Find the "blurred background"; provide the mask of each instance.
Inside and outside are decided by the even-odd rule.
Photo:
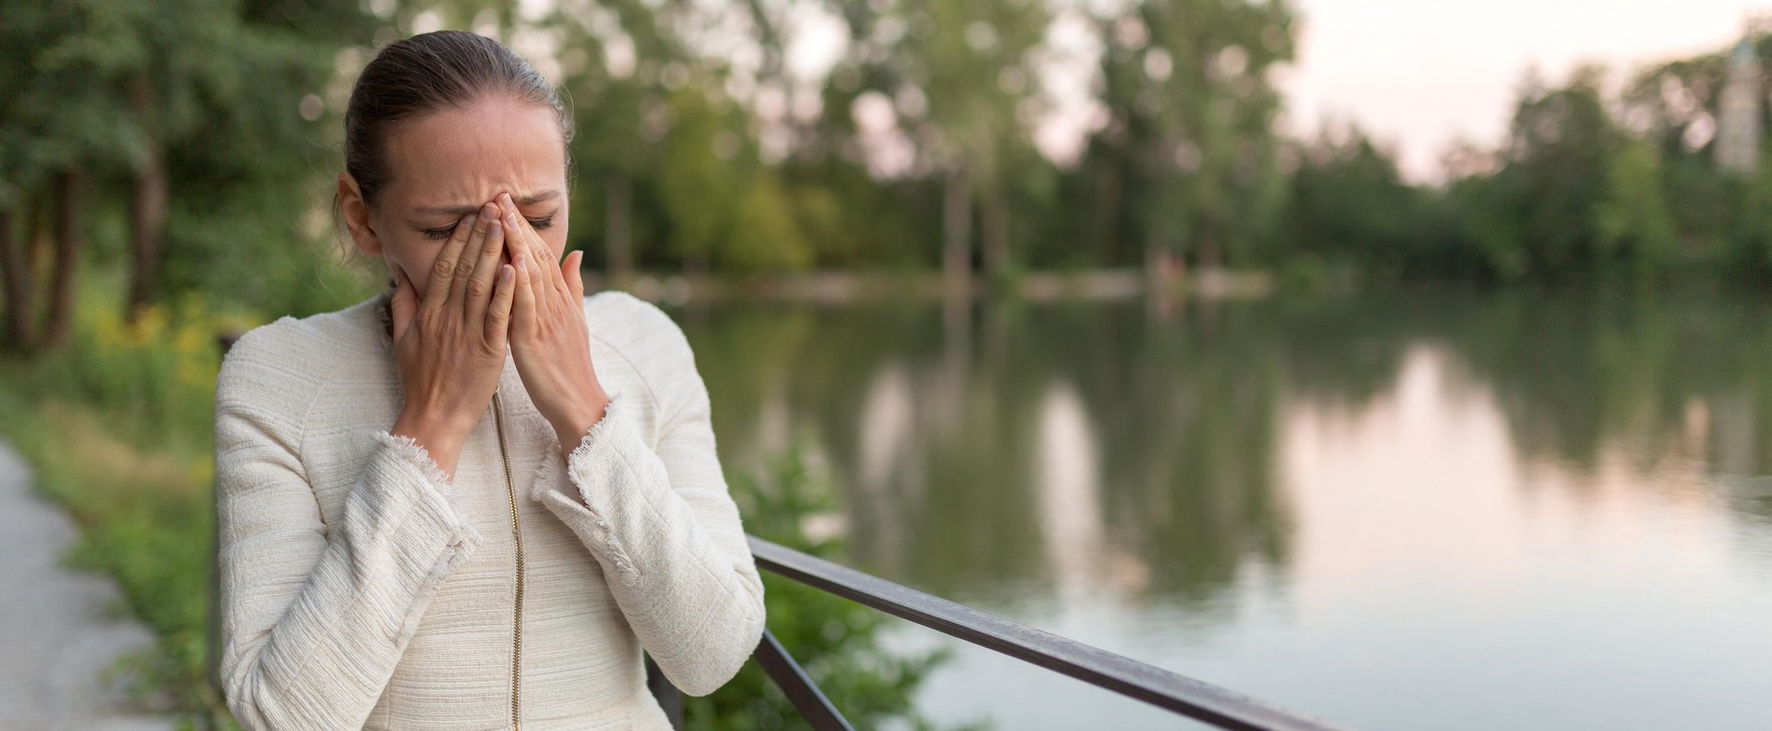
[[[585,250],[587,289],[622,288],[662,304],[687,330],[710,391],[722,458],[749,531],[966,604],[1351,727],[1381,729],[1772,728],[1764,680],[1772,637],[1772,172],[1767,155],[1772,17],[1755,2],[1510,0],[1479,6],[1381,0],[537,0],[533,2],[27,0],[0,5],[1,434],[26,469],[0,469],[0,487],[44,497],[78,529],[52,572],[5,567],[14,597],[66,571],[115,583],[118,614],[151,638],[115,659],[120,712],[185,725],[226,710],[204,677],[216,335],[351,305],[385,285],[330,220],[345,102],[356,74],[382,43],[431,29],[467,29],[503,40],[568,92],[578,126],[569,246]],[[885,728],[1174,728],[1167,713],[769,577],[771,627],[859,726]],[[692,728],[796,728],[796,715],[753,665],[716,695],[689,699]],[[0,728],[93,727],[53,692],[0,695]],[[0,600],[0,646],[14,648],[47,630]]]

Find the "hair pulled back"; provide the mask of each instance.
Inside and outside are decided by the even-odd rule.
[[[557,89],[537,72],[532,65],[497,40],[465,31],[443,30],[411,36],[388,44],[367,64],[355,82],[344,117],[344,167],[356,181],[365,203],[373,206],[390,177],[386,140],[391,129],[398,124],[438,110],[463,106],[487,96],[508,95],[520,101],[550,107],[560,122],[569,182],[573,166],[570,144],[574,133],[574,122]]]

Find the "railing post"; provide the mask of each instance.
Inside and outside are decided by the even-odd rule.
[[[772,633],[765,629],[753,656],[811,726],[820,731],[854,731],[854,728]]]
[[[648,687],[672,724],[672,728],[680,730],[684,728],[683,695],[663,674],[649,654],[645,658],[645,664]]]

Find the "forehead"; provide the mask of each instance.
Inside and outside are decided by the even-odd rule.
[[[443,205],[473,205],[489,201],[499,192],[510,192],[514,198],[556,188],[564,193],[565,161],[559,125],[552,109],[503,97],[486,97],[461,107],[450,107],[392,127],[386,140],[390,180],[386,188],[389,203],[402,209]]]

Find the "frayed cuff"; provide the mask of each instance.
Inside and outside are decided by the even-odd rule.
[[[552,449],[537,473],[547,481],[536,486],[536,497],[553,504],[580,537],[613,565],[614,572],[625,585],[633,585],[637,578],[637,568],[619,540],[606,512],[611,509],[608,499],[594,501],[590,495],[592,475],[610,476],[613,471],[629,472],[623,467],[618,470],[613,465],[626,462],[621,455],[622,443],[638,438],[633,421],[635,406],[619,394],[612,394],[602,418],[587,431],[578,444],[562,460],[557,448]],[[558,496],[549,499],[548,492],[558,492]],[[570,490],[562,483],[571,483]]]
[[[540,503],[548,491],[559,491],[558,482],[563,471],[562,466],[563,459],[558,444],[549,442],[546,447],[532,474],[528,492],[529,498]]]
[[[596,444],[614,437],[613,432],[626,426],[631,416],[630,407],[620,393],[610,395],[603,417],[586,432],[570,454],[566,455],[564,462],[569,468],[577,461],[587,458]]]
[[[620,392],[611,393],[602,418],[588,430],[570,454],[563,454],[561,444],[550,439],[532,474],[527,495],[534,501],[542,502],[548,492],[559,492],[570,499],[588,503],[577,489],[569,490],[564,485],[572,481],[565,475],[572,459],[582,458],[589,454],[591,445],[609,437],[609,432],[617,427],[612,423],[618,418],[626,418],[627,404]]]
[[[379,430],[375,435],[378,440],[418,470],[429,480],[439,485],[452,485],[452,480],[440,467],[425,448],[410,436],[393,434],[387,430]]]

